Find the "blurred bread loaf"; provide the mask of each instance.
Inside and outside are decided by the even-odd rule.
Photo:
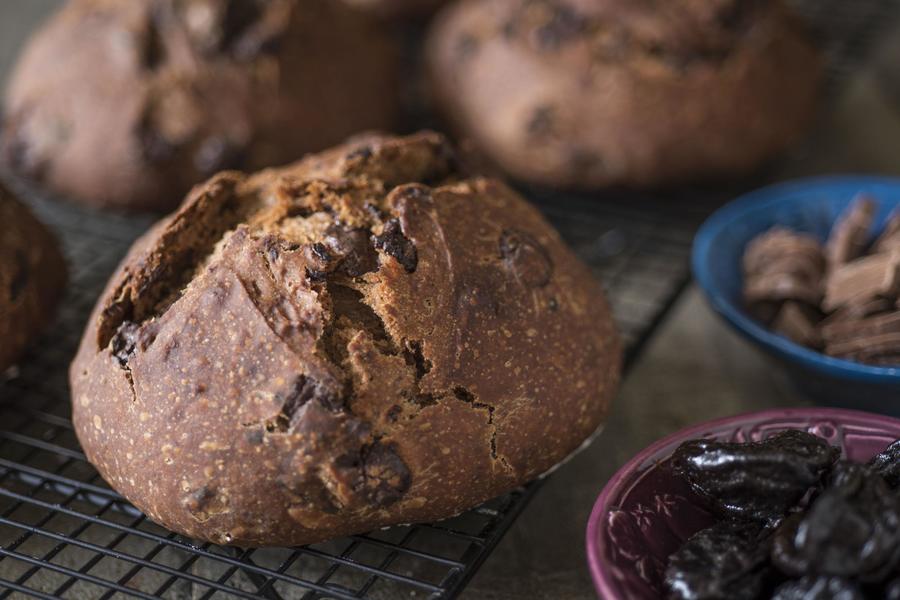
[[[171,210],[190,187],[222,169],[236,167],[254,169],[281,163],[337,142],[360,129],[392,127],[397,107],[395,57],[390,39],[370,18],[333,0],[71,0],[34,35],[19,60],[7,89],[1,155],[6,164],[60,193],[90,205],[134,209]]]
[[[742,174],[780,152],[801,134],[814,113],[821,71],[820,56],[779,0],[458,0],[440,14],[430,36],[427,52],[433,96],[452,127],[491,160],[516,178],[545,185],[580,188],[616,185],[657,186],[702,178]]]

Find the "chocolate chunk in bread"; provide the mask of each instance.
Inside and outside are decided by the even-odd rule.
[[[601,287],[535,208],[502,182],[463,174],[444,138],[428,132],[404,138],[367,135],[285,167],[253,174],[226,172],[197,187],[177,212],[161,222],[137,242],[99,300],[70,371],[75,429],[88,458],[113,487],[156,521],[189,537],[242,546],[298,545],[393,524],[440,519],[454,515],[541,474],[570,454],[602,423],[618,381],[619,344]]]

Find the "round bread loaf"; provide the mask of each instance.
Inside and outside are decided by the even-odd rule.
[[[191,186],[226,168],[255,169],[287,162],[305,153],[330,146],[361,129],[391,127],[398,106],[394,46],[372,20],[334,0],[73,0],[52,18],[29,42],[12,76],[7,93],[2,158],[12,168],[88,205],[171,211]]]
[[[454,515],[543,473],[579,447],[599,427],[618,382],[620,347],[601,287],[536,210],[503,183],[481,178],[462,179],[450,149],[438,134],[424,133],[405,138],[365,137],[286,167],[251,176],[226,171],[193,190],[181,208],[137,243],[99,301],[70,372],[75,430],[88,457],[107,481],[155,521],[190,537],[243,546],[303,544],[392,524],[438,519]]]
[[[36,219],[26,207],[14,198],[11,192],[0,183],[0,373],[17,360],[30,340],[53,321],[55,310],[65,283],[65,264],[56,241],[49,231]]]
[[[519,179],[544,185],[583,188],[617,185],[645,187],[746,172],[780,151],[801,133],[813,114],[821,70],[820,58],[778,0],[495,0],[460,0],[439,15],[428,40],[427,57],[434,99],[460,135],[469,139],[486,157]]]

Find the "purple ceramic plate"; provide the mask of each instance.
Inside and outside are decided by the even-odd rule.
[[[784,429],[803,429],[827,439],[831,444],[841,447],[847,459],[863,463],[900,437],[900,420],[880,415],[841,409],[810,408],[769,410],[711,421],[682,430],[653,444],[638,454],[619,470],[603,489],[594,506],[587,527],[587,550],[589,566],[599,597],[609,599],[648,600],[662,598],[662,576],[667,558],[688,536],[713,523],[713,516],[701,508],[688,486],[666,470],[657,467],[684,441],[701,437],[739,441],[758,440]]]

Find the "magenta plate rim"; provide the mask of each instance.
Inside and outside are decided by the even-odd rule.
[[[586,528],[586,545],[588,565],[598,597],[613,599],[617,598],[618,590],[602,560],[606,543],[606,536],[600,535],[605,516],[608,512],[613,500],[618,498],[632,474],[652,456],[671,444],[695,437],[711,429],[740,423],[770,418],[828,418],[838,421],[861,421],[877,422],[881,424],[892,423],[900,429],[900,419],[874,413],[849,409],[812,407],[808,408],[770,409],[743,413],[702,422],[677,431],[654,442],[636,454],[617,471],[603,488],[593,506]]]

